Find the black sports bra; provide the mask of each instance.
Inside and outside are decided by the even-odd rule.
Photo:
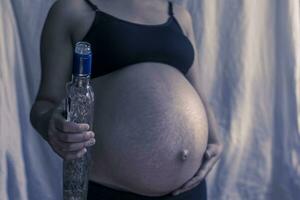
[[[99,10],[97,6],[88,0],[85,0],[96,13],[93,23],[87,33],[82,40],[83,41],[90,42],[93,54],[92,71],[91,78],[93,78],[101,76],[122,68],[126,66],[142,62],[158,62],[167,64],[176,68],[180,71],[185,74],[194,62],[194,50],[192,45],[188,38],[184,35],[182,29],[173,14],[172,2],[169,2],[169,18],[165,23],[157,25],[147,25],[134,23],[126,21]]]

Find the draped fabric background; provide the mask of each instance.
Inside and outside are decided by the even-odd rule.
[[[241,199],[258,200],[262,199],[275,200],[297,200],[300,196],[300,57],[300,0],[188,0],[178,2],[186,6],[192,14],[199,52],[202,82],[202,86],[217,116],[225,146],[223,156],[207,178],[209,199],[218,200],[237,200]],[[0,200],[61,200],[62,186],[61,179],[62,161],[33,129],[29,122],[29,112],[37,91],[40,79],[39,43],[42,26],[53,0],[0,0],[0,166]]]

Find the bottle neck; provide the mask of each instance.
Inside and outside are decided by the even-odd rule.
[[[89,85],[90,81],[90,77],[89,75],[85,76],[80,76],[72,75],[72,83],[78,87],[87,87]]]

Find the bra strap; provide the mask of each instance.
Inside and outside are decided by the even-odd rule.
[[[89,5],[93,10],[98,11],[99,10],[97,6],[89,0],[85,0],[87,4],[88,2]]]
[[[168,4],[169,2],[168,11],[169,15],[172,16],[173,16],[173,6],[172,2],[169,1]]]

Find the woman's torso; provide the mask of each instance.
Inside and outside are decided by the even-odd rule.
[[[73,32],[73,41],[85,40],[92,44],[94,65],[93,63],[92,85],[95,93],[95,112],[93,129],[96,135],[96,144],[92,150],[92,158],[93,162],[90,179],[113,188],[150,196],[159,196],[170,192],[192,177],[200,165],[207,141],[207,121],[204,109],[200,98],[184,76],[191,65],[194,58],[192,47],[188,40],[184,35],[177,21],[168,22],[158,26],[131,24],[104,13],[95,13],[88,5],[89,13],[77,24],[85,24]],[[185,150],[189,151],[186,159],[181,158]],[[124,33],[116,32],[121,27]],[[180,42],[175,42],[176,38]]]

